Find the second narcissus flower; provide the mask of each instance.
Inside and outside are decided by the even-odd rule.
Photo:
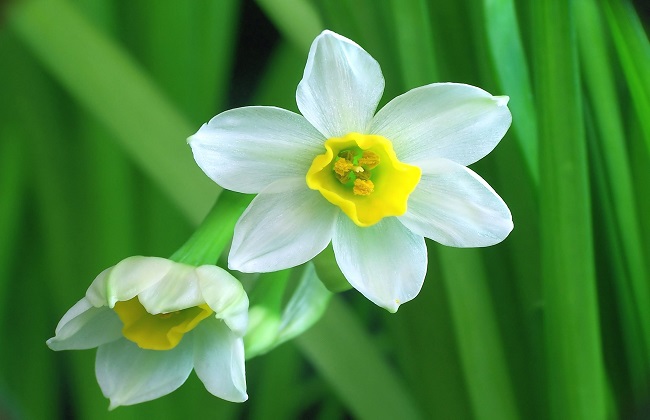
[[[466,166],[482,158],[494,148],[509,128],[511,121],[507,96],[493,96],[479,88],[463,84],[437,83],[416,88],[394,99],[375,114],[384,86],[384,80],[378,63],[356,43],[331,31],[324,31],[313,42],[296,96],[301,115],[275,107],[244,107],[223,112],[215,117],[188,140],[197,163],[208,176],[224,188],[238,192],[258,194],[237,222],[229,258],[229,268],[245,272],[269,272],[296,266],[310,260],[332,243],[337,263],[350,284],[373,302],[393,312],[403,303],[414,298],[421,289],[427,269],[426,237],[446,245],[458,247],[483,247],[501,242],[513,228],[512,217],[505,203],[484,180]]]
[[[193,369],[210,393],[226,400],[240,402],[247,400],[245,375],[243,337],[248,324],[248,298],[240,283],[223,269],[209,265],[195,267],[160,258],[135,256],[128,258],[99,274],[87,291],[86,295],[67,312],[57,326],[55,336],[46,342],[54,350],[72,350],[98,347],[96,359],[96,376],[103,393],[110,401],[110,408],[152,400],[172,392],[183,384]]]

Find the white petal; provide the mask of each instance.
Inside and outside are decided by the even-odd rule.
[[[418,294],[422,286],[426,272],[427,264],[426,246],[423,237],[416,235],[407,229],[394,217],[385,218],[373,226],[360,228],[342,213],[337,222],[333,242],[333,246],[337,262],[342,271],[352,286],[374,303],[392,312],[396,312],[399,305],[412,299]]]
[[[468,165],[477,161],[493,150],[509,128],[511,121],[511,115],[507,105],[507,97],[495,97],[479,88],[469,85],[450,83],[437,83],[413,89],[395,98],[379,111],[373,120],[370,130],[372,134],[379,134],[391,140],[398,158],[403,162],[413,164],[435,158],[447,158],[463,165]]]
[[[237,336],[221,321],[210,319],[202,322],[192,333],[195,342],[194,351],[194,367],[198,376],[210,393],[223,399],[234,402],[242,402],[247,400],[245,373],[245,364],[243,338]]]
[[[115,266],[103,271],[93,282],[87,291],[86,297],[93,306],[108,306],[112,308],[117,301],[125,301],[134,297],[161,280],[176,263],[163,258],[134,256],[125,259]]]
[[[129,405],[152,400],[171,393],[183,384],[191,372],[193,359],[192,355],[193,351],[192,341],[185,337],[176,347],[168,351],[145,350],[140,348],[134,343],[124,338],[98,347],[96,359],[96,373],[97,379],[104,396],[110,399],[110,410],[119,406]]]
[[[288,177],[305,176],[315,156],[323,153],[325,138],[302,116],[283,109],[271,107],[246,107],[226,111],[214,117],[209,123],[202,126],[199,131],[188,139],[197,163],[206,174],[219,185],[227,189],[244,193],[258,193],[274,181]]]
[[[269,272],[297,266],[311,259],[323,250],[331,240],[334,222],[339,209],[327,201],[319,192],[311,190],[305,184],[304,187],[293,191],[278,193],[269,193],[264,191],[255,198],[238,221],[235,227],[233,241],[229,257],[229,268],[243,272]],[[273,191],[273,184],[269,189]]]
[[[196,269],[200,287],[204,300],[215,313],[215,317],[223,320],[226,324],[236,335],[241,336],[245,334],[248,324],[248,308],[249,304],[248,297],[240,282],[227,272],[219,267],[208,265],[204,265]]]
[[[107,307],[93,307],[86,298],[82,298],[69,310],[65,314],[57,326],[55,336],[47,340],[47,345],[53,350],[76,350],[93,348],[112,341],[116,340],[122,336],[121,330],[122,324],[116,313]]]
[[[445,159],[438,159],[427,162],[422,168],[422,177],[416,189],[409,197],[407,213],[399,218],[402,223],[417,234],[422,235],[445,245],[459,247],[478,247],[489,246],[502,241],[513,228],[513,224],[511,214],[506,204],[482,178],[468,168]]]
[[[307,120],[326,137],[339,137],[351,132],[365,133],[378,104],[384,89],[384,81],[379,64],[369,54],[353,41],[330,31],[324,31],[312,43],[303,77],[297,88],[296,98],[298,107]]]
[[[198,278],[195,271],[196,267],[174,262],[173,261],[168,271],[157,283],[138,294],[138,299],[148,312],[152,314],[166,313],[184,309],[200,305],[205,303],[198,284]]]

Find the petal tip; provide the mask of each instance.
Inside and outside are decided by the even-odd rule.
[[[208,124],[204,122],[197,132],[187,138],[186,142],[191,145],[192,141],[197,141],[201,134],[208,128]]]
[[[228,256],[227,265],[228,265],[228,269],[231,270],[242,272],[241,269],[244,264],[242,262],[240,258],[237,258],[235,251],[234,246],[233,246]]]
[[[257,269],[254,264],[251,264],[251,261],[247,261],[240,259],[242,258],[233,257],[233,254],[231,253],[228,259],[228,269],[230,270],[237,271],[241,273],[247,273],[264,272]]]
[[[510,96],[494,96],[493,98],[498,106],[507,106],[508,103],[510,98],[508,97]]]
[[[383,305],[384,309],[385,309],[390,313],[396,313],[398,310],[401,304],[401,302],[397,299],[395,299],[394,302],[391,302],[390,305]]]
[[[248,394],[245,392],[242,393],[242,394],[232,398],[231,401],[231,402],[240,403],[246,402],[248,399]]]
[[[315,39],[317,39],[325,37],[331,37],[341,41],[350,42],[354,43],[355,42],[331,30],[328,29],[324,29],[319,36]]]
[[[56,346],[53,347],[54,342],[55,344],[55,338],[57,337],[54,337],[50,338],[45,342],[48,347],[52,350],[56,351]]]
[[[392,314],[397,312],[401,304],[405,303],[399,299],[385,300],[384,299],[369,295],[365,293],[361,292],[366,298],[376,305],[386,310]]]

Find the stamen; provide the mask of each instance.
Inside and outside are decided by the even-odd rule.
[[[335,162],[333,169],[336,175],[336,177],[342,184],[346,184],[352,180],[351,171],[354,168],[352,163],[343,157],[339,157]]]
[[[371,194],[374,190],[374,186],[373,181],[360,179],[357,179],[354,181],[353,192],[356,195],[367,196]]]
[[[362,156],[357,163],[369,170],[374,168],[380,163],[380,159],[379,155],[369,150],[364,150]]]
[[[337,173],[336,177],[341,184],[347,184],[351,181],[353,180],[353,176],[352,172],[348,172],[343,176],[339,176]]]
[[[343,150],[338,153],[338,157],[342,158],[350,162],[353,162],[354,158],[355,157],[353,152],[352,151],[348,149],[349,150]]]
[[[363,171],[365,172],[361,172],[354,174],[356,175],[356,179],[367,180],[369,180],[371,176],[371,172],[369,171]]]
[[[338,159],[337,159],[334,165],[334,172],[341,177],[345,177],[353,168],[353,163],[344,158],[340,158]]]

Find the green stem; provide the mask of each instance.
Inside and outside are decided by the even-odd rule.
[[[252,199],[252,195],[246,195],[224,190],[216,203],[200,225],[192,235],[169,259],[190,265],[215,264],[232,236],[235,224]]]

